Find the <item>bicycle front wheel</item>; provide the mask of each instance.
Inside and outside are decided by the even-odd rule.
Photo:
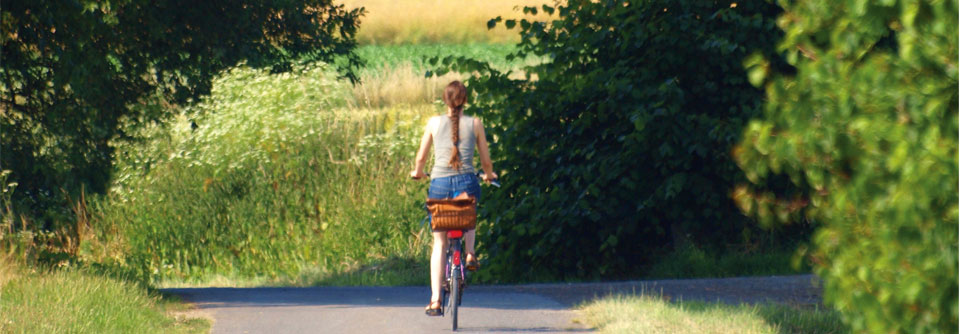
[[[450,285],[450,313],[452,320],[452,330],[456,331],[458,327],[458,308],[460,300],[460,267],[455,267],[452,271],[451,276]]]

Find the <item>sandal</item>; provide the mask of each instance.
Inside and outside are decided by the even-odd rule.
[[[431,316],[439,316],[443,315],[440,301],[434,301],[427,305],[425,309],[425,311],[426,315]]]
[[[466,264],[466,269],[469,271],[477,271],[479,267],[479,264],[477,260],[475,255],[468,253]]]

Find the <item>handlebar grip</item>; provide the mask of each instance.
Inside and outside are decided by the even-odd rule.
[[[501,185],[498,181],[498,179],[492,179],[494,180],[489,180],[489,184],[494,186],[498,188],[502,186]],[[485,173],[482,170],[481,172],[477,172],[476,176],[482,178]]]

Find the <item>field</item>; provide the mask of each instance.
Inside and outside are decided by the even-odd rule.
[[[520,9],[525,6],[538,6],[544,4],[553,4],[553,1],[535,0],[495,0],[479,2],[457,2],[430,0],[424,1],[356,0],[346,0],[339,2],[350,8],[365,7],[367,13],[361,24],[361,28],[357,36],[359,42],[365,44],[425,44],[448,43],[461,44],[478,43],[491,43],[502,44],[515,42],[519,40],[517,33],[501,26],[490,30],[485,27],[489,19],[499,16],[506,18],[523,18]]]

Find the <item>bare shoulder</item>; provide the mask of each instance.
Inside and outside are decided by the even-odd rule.
[[[437,128],[440,116],[433,116],[428,119],[426,126],[426,129],[430,132],[432,132]]]

